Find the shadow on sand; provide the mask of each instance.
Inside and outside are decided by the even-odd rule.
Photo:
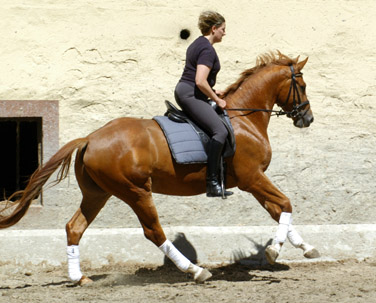
[[[264,245],[259,244],[249,238],[248,239],[253,245],[255,253],[238,250],[233,252],[232,258],[227,264],[216,266],[207,267],[213,275],[206,283],[210,283],[210,281],[229,281],[233,282],[242,281],[253,281],[267,280],[271,283],[280,283],[279,279],[273,277],[272,274],[274,272],[289,270],[289,266],[277,263],[273,265],[267,264],[264,254],[265,248],[270,244],[272,240],[270,240]],[[119,273],[90,276],[96,286],[99,283],[105,286],[128,285],[141,285],[163,283],[171,284],[178,283],[194,283],[191,275],[180,272],[172,262],[168,258],[164,258],[164,265],[153,268],[139,268],[132,274],[122,274],[119,267]],[[183,233],[178,233],[173,243],[192,263],[197,263],[197,254],[195,248],[187,239]],[[262,271],[267,271],[271,273],[267,278],[263,274],[261,279],[256,273]]]

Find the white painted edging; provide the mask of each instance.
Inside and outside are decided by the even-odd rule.
[[[186,239],[190,244],[188,249],[182,251],[189,257],[196,254],[199,264],[212,264],[229,263],[244,257],[247,262],[262,262],[264,248],[275,233],[276,226],[211,227],[187,226],[165,228],[166,235],[173,242],[178,234],[184,234]],[[92,267],[99,267],[103,265],[126,262],[161,265],[164,261],[164,256],[152,243],[144,238],[142,229],[136,228],[123,228],[119,229],[88,229],[84,235],[80,245],[81,257],[82,262],[90,262]],[[349,224],[347,225],[307,225],[295,226],[305,241],[315,246],[320,252],[322,256],[319,260],[339,260],[355,258],[359,259],[371,257],[376,257],[376,251],[372,248],[376,247],[376,224]],[[15,230],[9,229],[0,231],[0,262],[22,264],[30,263],[35,264],[45,263],[52,265],[60,265],[66,262],[66,236],[64,230]],[[304,261],[301,250],[293,248],[290,243],[285,243],[278,261],[283,262],[297,262]]]

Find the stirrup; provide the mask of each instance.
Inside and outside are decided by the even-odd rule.
[[[222,199],[227,199],[227,196],[229,196],[233,194],[233,192],[231,191],[226,191],[225,184],[226,165],[224,161],[223,154],[220,160],[220,177],[221,185],[220,183],[222,194]]]
[[[206,196],[209,197],[221,197],[223,199],[227,199],[227,196],[229,196],[233,194],[233,192],[231,191],[224,191],[226,192],[222,192],[218,194],[208,193],[207,191]]]
[[[230,191],[226,191],[222,183],[222,187],[217,181],[209,180],[211,181],[207,181],[206,194],[207,197],[222,197],[222,199],[226,199],[228,195],[229,196],[233,194],[234,193]]]

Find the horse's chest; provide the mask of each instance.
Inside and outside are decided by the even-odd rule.
[[[267,167],[270,164],[272,156],[272,152],[270,144],[268,140],[264,138],[256,137],[258,136],[254,136],[245,140],[239,140],[238,145],[237,143],[236,157],[242,161],[246,161],[249,165],[253,164],[257,166],[263,166]]]

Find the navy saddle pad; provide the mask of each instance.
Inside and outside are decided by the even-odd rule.
[[[207,157],[206,148],[210,141],[210,137],[188,118],[184,113],[173,106],[170,102],[166,101],[166,103],[168,110],[164,116],[157,116],[153,118],[160,126],[167,140],[172,155],[177,163],[182,164],[205,163],[207,162]],[[229,137],[226,141],[225,148],[224,157],[229,157],[233,155],[235,151],[235,139],[231,123],[227,115],[227,120],[222,119],[230,133]]]

